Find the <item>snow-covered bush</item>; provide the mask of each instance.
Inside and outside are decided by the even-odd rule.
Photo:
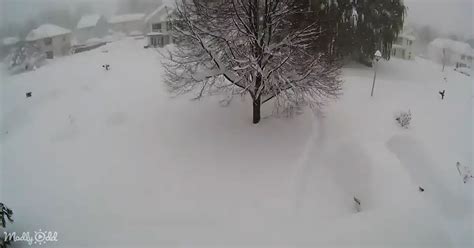
[[[400,126],[404,128],[408,128],[410,124],[412,117],[410,110],[407,112],[402,112],[398,113],[395,117],[395,119],[399,124]]]
[[[7,62],[9,71],[13,73],[17,73],[30,70],[33,70],[39,67],[44,63],[46,59],[46,55],[41,50],[39,47],[33,44],[25,44],[21,46],[13,50],[13,51],[7,58]]]

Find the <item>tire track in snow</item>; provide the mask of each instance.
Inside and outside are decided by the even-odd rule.
[[[309,207],[315,210],[321,210],[333,212],[342,212],[347,213],[352,211],[353,197],[356,196],[365,203],[369,202],[370,194],[371,170],[371,161],[365,149],[355,140],[348,135],[344,136],[339,136],[335,134],[329,133],[327,129],[320,113],[315,113],[312,132],[299,161],[294,175],[295,191],[295,205],[296,209],[300,209],[304,207]],[[340,138],[333,140],[333,135]]]

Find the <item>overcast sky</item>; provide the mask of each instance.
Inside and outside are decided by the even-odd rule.
[[[474,22],[473,12],[474,0],[405,0],[405,3],[408,8],[408,16],[407,18],[408,22],[422,25],[426,25],[430,24],[435,28],[444,33],[455,33],[461,35],[472,36],[474,32],[473,24]]]
[[[430,25],[440,31],[449,34],[454,33],[461,36],[472,37],[474,33],[473,22],[474,24],[473,11],[474,0],[405,0],[408,10],[408,15],[407,19],[409,23],[413,23],[421,25]],[[5,23],[22,21],[36,13],[43,8],[48,8],[54,5],[60,4],[65,5],[72,5],[79,2],[91,2],[102,12],[110,12],[114,10],[118,0],[0,0],[0,15],[2,15],[1,21]]]

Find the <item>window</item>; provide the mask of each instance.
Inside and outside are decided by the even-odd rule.
[[[393,54],[395,57],[396,53],[396,49],[393,49]]]
[[[54,55],[52,51],[47,51],[46,53],[46,57],[49,59],[53,59],[54,57]]]
[[[465,57],[465,55],[461,55],[461,60],[465,60],[466,55]]]
[[[155,23],[153,24],[152,25],[152,30],[153,32],[157,32],[161,31],[161,23]]]
[[[412,54],[410,53],[412,52],[409,52],[408,59],[411,59]]]
[[[171,31],[173,28],[172,22],[170,21],[168,21],[167,24],[167,31]]]
[[[150,45],[154,47],[162,47],[163,45],[163,37],[161,36],[150,36]]]
[[[44,41],[45,45],[48,46],[52,44],[52,38],[45,38]]]

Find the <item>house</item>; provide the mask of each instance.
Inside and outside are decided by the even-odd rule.
[[[454,65],[457,67],[463,67],[472,68],[473,62],[474,51],[469,44],[462,42],[449,39],[437,38],[430,43],[428,47],[428,56],[433,60],[439,63],[447,65]]]
[[[413,45],[416,39],[412,30],[408,28],[405,28],[392,45],[391,56],[407,60],[411,60],[414,59],[414,52]]]
[[[29,32],[25,39],[26,42],[36,46],[43,52],[45,53],[47,58],[51,59],[55,57],[69,55],[71,48],[71,31],[67,29],[51,24],[44,24]]]
[[[101,38],[107,35],[108,28],[108,24],[106,19],[102,16],[97,14],[87,15],[81,17],[77,25],[74,33],[74,37],[79,44],[83,44],[87,41],[91,39],[97,38]]]
[[[17,37],[7,37],[3,39],[1,43],[0,54],[2,57],[7,55],[20,43],[20,39]]]
[[[136,13],[134,14],[130,14],[118,15],[110,17],[108,21],[109,24],[111,29],[115,32],[119,32],[124,33],[130,35],[134,35],[143,34],[143,33],[145,29],[145,14],[140,13]]]
[[[174,12],[174,8],[169,5],[163,4],[151,13],[145,18],[146,28],[146,34],[148,41],[148,47],[162,47],[168,44],[172,43],[172,39],[170,35],[170,32],[172,28],[170,19]]]

